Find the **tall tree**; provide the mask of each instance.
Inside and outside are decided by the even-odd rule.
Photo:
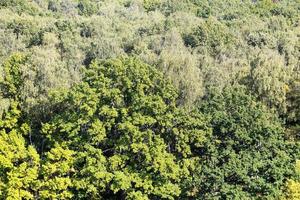
[[[0,118],[0,198],[13,200],[14,199],[33,199],[37,192],[36,188],[39,172],[40,162],[40,158],[31,140],[31,132],[30,127],[22,118],[22,114],[20,108],[20,89],[22,85],[21,67],[27,58],[20,54],[16,54],[12,56],[1,66],[4,72],[4,77],[1,77],[0,82],[0,97],[9,101],[9,105],[2,112]]]
[[[60,103],[68,105],[48,123],[44,124],[43,131],[48,139],[48,148],[53,150],[58,143],[62,149],[74,151],[74,172],[70,174],[75,184],[70,188],[77,199],[83,198],[118,199],[153,199],[158,198],[173,199],[181,194],[181,180],[190,175],[188,170],[193,164],[194,159],[191,146],[201,146],[210,132],[205,120],[201,114],[190,115],[176,106],[176,99],[177,95],[171,84],[164,80],[162,75],[155,69],[134,58],[124,58],[105,61],[93,62],[87,71],[82,83],[72,89]]]
[[[226,88],[221,94],[212,92],[203,103],[200,108],[201,112],[208,113],[211,117],[211,123],[213,130],[213,135],[204,148],[199,150],[200,164],[198,171],[198,176],[192,184],[195,188],[197,199],[211,199],[215,198],[228,199],[244,199],[277,198],[281,195],[283,186],[286,178],[292,175],[293,167],[294,155],[291,154],[292,150],[288,142],[284,137],[284,130],[279,119],[276,115],[263,105],[255,100],[252,95],[247,95],[245,88],[238,86],[231,88]]]

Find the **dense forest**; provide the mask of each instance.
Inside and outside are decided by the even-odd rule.
[[[29,199],[61,199],[154,200],[231,199],[240,200],[261,199],[300,200],[300,0],[0,0],[0,199],[14,200]]]

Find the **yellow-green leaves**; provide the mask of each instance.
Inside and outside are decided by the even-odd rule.
[[[300,183],[299,181],[289,180],[287,183],[287,195],[286,199],[289,200],[296,200],[300,199]]]
[[[30,146],[26,147],[27,146],[23,137],[15,129],[7,133],[2,129],[0,132],[0,197],[2,198],[14,200],[17,199],[33,199],[35,194],[38,176],[39,174],[40,158],[34,147]]]
[[[296,175],[298,178],[298,180],[293,180],[291,179],[287,181],[286,187],[286,191],[285,195],[283,199],[290,200],[296,200],[300,199],[300,183],[299,179],[300,173],[300,161],[298,160],[296,161],[295,170]]]
[[[59,145],[55,145],[55,147],[51,149],[47,154],[46,152],[46,157],[44,162],[41,167],[41,174],[43,178],[39,183],[39,193],[41,198],[46,199],[70,199],[73,195],[68,189],[73,185],[71,177],[72,174],[75,173],[74,165],[75,157],[75,152]]]
[[[91,126],[88,130],[89,133],[92,137],[92,141],[96,144],[98,144],[104,140],[106,136],[106,131],[104,125],[99,119],[95,119],[95,120],[91,125]]]
[[[12,100],[9,108],[0,119],[0,192],[0,198],[12,200],[30,199],[34,199],[35,192],[37,189],[38,180],[40,164],[40,156],[34,147],[28,144],[24,137],[29,135],[31,130],[28,124],[20,122],[21,111],[19,109],[19,102]]]
[[[27,59],[24,55],[20,53],[13,54],[6,62],[5,61],[1,67],[2,69],[3,67],[3,77],[1,77],[0,82],[0,86],[2,95],[7,98],[11,98],[15,99],[19,98],[20,92],[20,88],[23,84],[22,79],[22,65],[24,65]]]

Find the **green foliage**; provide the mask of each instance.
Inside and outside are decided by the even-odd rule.
[[[285,113],[287,108],[286,107],[287,103],[286,101],[287,93],[289,89],[288,83],[290,78],[291,71],[284,65],[284,59],[277,54],[274,55],[272,52],[261,52],[253,61],[251,64],[250,78],[250,82],[249,87],[252,87],[252,91],[254,91],[254,94],[258,96],[258,98],[272,108],[276,108],[281,113]]]
[[[80,0],[78,4],[79,14],[84,15],[90,16],[91,15],[96,13],[97,12],[97,8],[91,1],[85,0]]]
[[[300,135],[299,136],[300,129],[300,125],[299,121],[300,117],[300,85],[296,78],[296,81],[292,84],[291,88],[288,92],[287,99],[288,102],[287,107],[287,120],[288,124],[287,128],[287,136],[291,138],[293,140],[299,141]]]
[[[7,133],[1,130],[0,142],[1,140],[1,151],[0,158],[1,156],[0,169],[1,173],[0,186],[0,197],[4,199],[33,199],[34,195],[34,188],[38,174],[39,160],[39,156],[35,150],[32,146],[26,147],[23,138],[18,134],[14,131]]]
[[[40,174],[43,176],[43,179],[40,181],[38,186],[39,190],[39,194],[40,198],[45,199],[70,199],[73,197],[72,193],[68,190],[73,184],[70,175],[75,172],[73,167],[74,163],[74,158],[75,152],[58,145],[55,145],[50,151],[45,154],[45,160],[42,165]]]
[[[157,9],[157,6],[158,8],[161,2],[160,0],[144,0],[143,3],[144,8],[148,11],[152,11],[156,9]]]
[[[76,152],[74,183],[76,189],[75,196],[84,198],[88,197],[95,198],[100,196],[104,198],[119,198],[124,197],[130,199],[138,198],[143,199],[159,198],[172,199],[181,193],[180,180],[188,175],[179,159],[181,156],[187,159],[193,154],[190,145],[201,146],[209,132],[204,119],[201,115],[194,115],[190,116],[176,106],[176,93],[171,85],[153,68],[135,59],[124,58],[106,61],[95,62],[91,64],[85,74],[83,82],[70,91],[65,102],[70,105],[67,109],[59,114],[50,122],[44,125],[43,131],[52,143],[59,141],[63,145],[67,145],[67,148]]]
[[[288,106],[289,110],[288,115],[289,115],[288,119],[293,122],[298,122],[300,118],[300,82],[299,82],[296,80],[292,85],[290,90],[288,93],[288,99],[289,103]]]
[[[2,64],[3,77],[0,80],[0,87],[3,97],[8,98],[15,98],[17,99],[20,95],[19,93],[23,83],[21,71],[22,71],[21,67],[26,63],[27,57],[19,53],[15,53],[17,54],[11,56],[8,60]]]
[[[232,43],[233,37],[228,30],[228,28],[213,18],[209,18],[208,20],[202,23],[191,33],[185,36],[185,44],[194,48],[199,48],[200,46],[200,49],[204,47],[209,53],[213,55],[217,55],[222,49],[230,47],[230,45],[231,41]]]
[[[245,93],[245,89],[238,87],[231,89],[225,89],[222,94],[211,93],[200,108],[203,112],[211,114],[213,132],[213,136],[205,147],[201,151],[201,160],[198,174],[194,184],[197,190],[196,197],[200,199],[227,198],[233,199],[272,198],[278,198],[281,194],[281,189],[285,182],[285,177],[290,176],[293,168],[292,164],[293,158],[288,142],[284,138],[284,130],[277,116],[260,103],[256,102],[254,98]]]
[[[165,76],[171,80],[173,84],[179,92],[178,103],[187,107],[192,107],[193,103],[199,99],[203,95],[204,91],[203,84],[203,79],[201,75],[200,70],[197,65],[197,60],[196,56],[191,53],[184,45],[182,40],[178,32],[173,30],[165,36],[165,47],[163,47],[159,59],[159,68],[161,68]],[[181,76],[177,77],[180,72]]]
[[[39,163],[40,159],[39,155],[35,149],[32,145],[27,145],[25,140],[23,136],[29,134],[30,130],[28,124],[19,122],[20,114],[18,103],[12,102],[9,110],[5,113],[4,117],[0,121],[0,199],[33,199],[35,194],[38,175],[39,169]]]
[[[35,14],[39,11],[38,6],[34,3],[36,2],[29,2],[25,0],[4,0],[0,2],[0,8],[11,8],[15,11],[19,13],[23,13],[24,12],[32,14]]]
[[[0,0],[0,94],[0,199],[232,199],[267,199],[284,198],[297,199],[299,177],[292,172],[292,164],[299,158],[300,104],[299,96],[300,0],[88,0]],[[234,85],[241,85],[242,90]]]

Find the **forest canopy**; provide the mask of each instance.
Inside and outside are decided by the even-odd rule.
[[[81,0],[0,0],[0,199],[16,200],[21,199],[113,199],[143,200],[170,199],[271,199],[300,200],[300,0]]]

